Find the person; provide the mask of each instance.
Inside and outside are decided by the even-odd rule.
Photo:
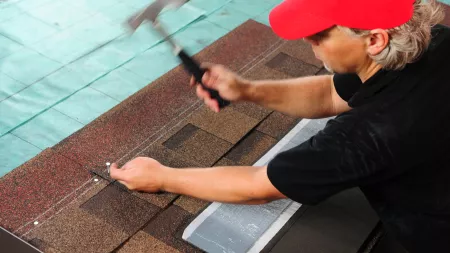
[[[121,168],[113,163],[110,176],[132,190],[151,192],[163,191],[186,195],[210,201],[245,204],[261,204],[284,198],[289,198],[300,203],[314,205],[345,189],[359,187],[378,214],[385,228],[408,252],[450,252],[450,102],[450,63],[450,28],[439,24],[444,15],[438,4],[431,0],[380,0],[367,2],[359,0],[285,0],[270,12],[270,24],[276,34],[286,40],[304,39],[332,74],[283,80],[250,81],[232,72],[224,66],[211,64],[204,66],[209,70],[202,79],[206,86],[217,90],[222,97],[233,102],[250,101],[271,109],[297,117],[314,119],[334,116],[321,131],[300,145],[278,154],[264,167],[247,166],[174,169],[163,165],[150,157],[141,157],[131,160]],[[196,86],[197,95],[214,111],[219,112],[218,104],[201,87],[191,80],[191,85]]]

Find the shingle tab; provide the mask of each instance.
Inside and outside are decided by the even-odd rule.
[[[169,246],[155,238],[144,232],[140,231],[137,233],[116,252],[121,253],[145,253],[149,252],[154,253],[181,253],[179,251],[170,246]]]
[[[107,222],[118,229],[122,230],[129,235],[136,233],[140,229],[161,209],[124,191],[112,185],[110,185],[79,207],[83,209],[92,215]]]
[[[61,252],[66,252],[83,253],[88,252],[97,253],[110,252],[116,248],[126,240],[130,236],[121,230],[101,220],[96,218],[83,210],[79,208],[80,205],[106,187],[106,182],[100,181],[97,185],[90,190],[84,195],[75,201],[69,206],[49,220],[31,232],[28,236],[41,240],[51,247]]]
[[[270,136],[278,140],[282,139],[287,132],[293,128],[300,120],[301,119],[296,119],[286,115],[279,112],[273,112],[270,116],[263,121],[257,128],[257,130]]]
[[[202,252],[185,242],[180,238],[176,238],[177,232],[182,228],[192,219],[192,215],[188,212],[181,208],[175,205],[172,205],[166,210],[160,214],[151,222],[143,230],[155,238],[174,248],[183,252]]]
[[[276,144],[276,140],[269,136],[258,131],[252,131],[249,135],[244,138],[238,145],[234,146],[232,150],[225,157],[235,162],[240,165],[244,165],[249,166],[253,165],[258,159],[274,145]]]
[[[232,146],[232,144],[192,125],[188,124],[164,143],[166,147],[174,151],[187,158],[205,166],[211,166],[225,154]]]
[[[212,134],[233,144],[235,144],[253,128],[258,124],[258,120],[252,118],[244,114],[234,110],[230,108],[226,108],[217,113],[214,112],[207,107],[203,107],[195,114],[192,117],[189,121],[196,126]]]

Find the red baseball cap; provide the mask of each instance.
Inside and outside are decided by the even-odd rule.
[[[270,25],[275,33],[282,38],[289,40],[294,40],[303,38],[317,33],[336,25],[352,28],[369,30],[378,28],[383,29],[387,29],[399,26],[410,20],[413,14],[415,0],[375,0],[371,1],[361,0],[285,0],[273,9],[269,16]]]

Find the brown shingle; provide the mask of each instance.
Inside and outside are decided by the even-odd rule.
[[[189,120],[192,124],[216,136],[233,144],[237,143],[238,141],[254,127],[258,124],[258,120],[251,118],[246,115],[232,109],[228,107],[224,109],[219,113],[215,113],[206,107],[202,107],[200,111],[194,114]]]
[[[192,220],[192,215],[180,207],[175,205],[173,205],[161,213],[144,228],[143,230],[155,238],[176,249],[183,252],[201,252],[181,239],[176,237],[177,232],[185,227],[188,222]]]
[[[152,158],[164,165],[175,168],[198,167],[202,165],[190,160],[189,160],[170,149],[157,143],[148,147],[138,155]],[[167,142],[168,145],[176,145],[177,142],[180,145],[193,136],[185,131],[183,135],[179,134],[173,137],[175,139],[171,139],[171,142]],[[186,131],[190,131],[189,128],[195,128],[193,134],[198,130],[191,125],[187,125],[185,129],[189,129]],[[176,150],[177,147],[171,146]],[[177,139],[175,138],[180,138],[183,140]]]
[[[175,150],[181,147],[185,142],[191,138],[193,138],[199,129],[199,128],[191,124],[187,124],[177,133],[164,143],[165,146],[170,149]]]
[[[195,215],[197,214],[210,204],[210,202],[206,201],[200,199],[187,196],[180,196],[174,203],[174,205],[176,205],[182,208],[190,213]]]
[[[247,102],[238,102],[240,103],[235,103],[230,106],[233,110],[237,111],[257,120],[260,121],[267,117],[272,111],[266,108],[260,106],[253,103]]]
[[[288,79],[292,78],[292,75],[291,75],[287,72],[282,69],[274,67],[270,65],[271,61],[270,61],[265,64],[261,63],[257,65],[252,67],[249,71],[245,73],[244,77],[247,79],[252,80],[275,80]]]
[[[315,66],[311,65],[302,61],[283,52],[281,52],[267,62],[266,65],[271,68],[278,71],[283,72],[293,77],[300,77],[305,76],[312,75],[318,72],[320,69]]]
[[[122,230],[129,235],[133,234],[144,226],[160,209],[150,203],[121,190],[113,185],[109,185],[99,193],[79,207],[83,209],[92,215],[109,223],[117,228]]]
[[[81,253],[90,252],[94,253],[99,252],[110,252],[116,248],[128,238],[127,234],[121,230],[107,223],[92,216],[78,207],[107,186],[106,182],[100,181],[99,183],[65,209],[32,231],[27,236],[31,238],[37,238],[41,240],[51,247],[61,252],[68,252]]]
[[[79,209],[72,209],[70,213],[68,212],[57,216],[50,222],[43,225],[42,232],[40,235],[40,239],[47,241],[57,249],[63,252],[78,252],[82,253],[89,252],[110,252],[118,246],[128,238],[127,234],[121,230],[116,228],[89,215]]]
[[[208,167],[213,165],[218,160],[232,147],[232,144],[209,133],[190,124],[188,124],[178,132],[169,138],[164,144],[166,147],[191,160]],[[188,138],[184,137],[188,134]]]
[[[181,253],[177,250],[156,239],[143,231],[140,231],[134,235],[125,245],[116,252],[118,253]]]
[[[154,158],[154,159],[159,161],[165,165],[176,167],[188,167],[193,166],[197,167],[201,165],[185,158],[163,146],[162,143],[166,140],[165,136],[169,136],[174,134],[181,128],[178,126],[183,126],[186,122],[185,118],[192,114],[194,112],[202,105],[198,102],[196,105],[191,107],[178,117],[174,119],[165,127],[156,132],[152,133],[152,135],[133,149],[129,150],[127,154],[121,157],[117,164],[121,167],[134,158],[141,156]],[[106,179],[111,180],[106,170],[98,169],[92,172]],[[106,169],[106,166],[102,167]]]
[[[258,131],[253,131],[247,136],[226,155],[226,159],[227,158],[235,162],[240,165],[245,165],[247,166],[252,165],[266,152],[277,142],[275,139],[269,136]]]
[[[37,238],[35,238],[30,241],[29,242],[29,243],[37,248],[43,252],[48,253],[61,253],[61,252],[55,249],[50,246],[45,242]]]
[[[225,157],[224,157],[218,161],[214,166],[216,167],[223,166],[238,166],[239,164],[234,161],[231,160]]]
[[[149,193],[129,190],[128,188],[117,181],[114,181],[112,184],[116,187],[122,191],[126,192],[136,197],[162,209],[164,209],[174,201],[179,195],[171,193],[162,192],[154,193]]]
[[[283,114],[279,112],[273,112],[270,116],[263,121],[257,128],[257,130],[270,136],[278,140],[282,139],[286,133],[287,134],[299,121],[299,119],[296,119]]]
[[[162,192],[154,193],[149,193],[129,190],[128,188],[117,181],[114,181],[112,184],[116,187],[122,191],[126,192],[136,197],[162,209],[166,208],[169,205],[176,199],[179,195],[171,193]]]
[[[165,208],[170,204],[179,196],[178,194],[168,193],[160,193],[156,194],[152,193],[132,192],[133,195],[137,197],[161,208]]]
[[[280,51],[281,51],[304,62],[312,65],[318,67],[316,68],[321,68],[323,67],[323,63],[315,57],[315,55],[312,49],[310,44],[301,40],[294,40],[290,41],[286,41],[286,44],[283,45]]]

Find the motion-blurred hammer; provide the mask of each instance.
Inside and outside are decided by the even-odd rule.
[[[167,33],[158,21],[157,18],[160,13],[165,7],[170,7],[178,8],[190,0],[156,0],[142,11],[132,16],[128,21],[129,26],[135,31],[143,22],[147,20],[151,22],[154,28],[163,36],[164,40],[168,42],[172,45],[174,54],[180,58],[185,68],[193,75],[196,80],[205,90],[209,92],[211,98],[217,100],[220,108],[222,108],[230,104],[230,102],[222,98],[216,90],[208,88],[203,84],[202,80],[205,70],[201,68],[199,64],[186,53]]]

